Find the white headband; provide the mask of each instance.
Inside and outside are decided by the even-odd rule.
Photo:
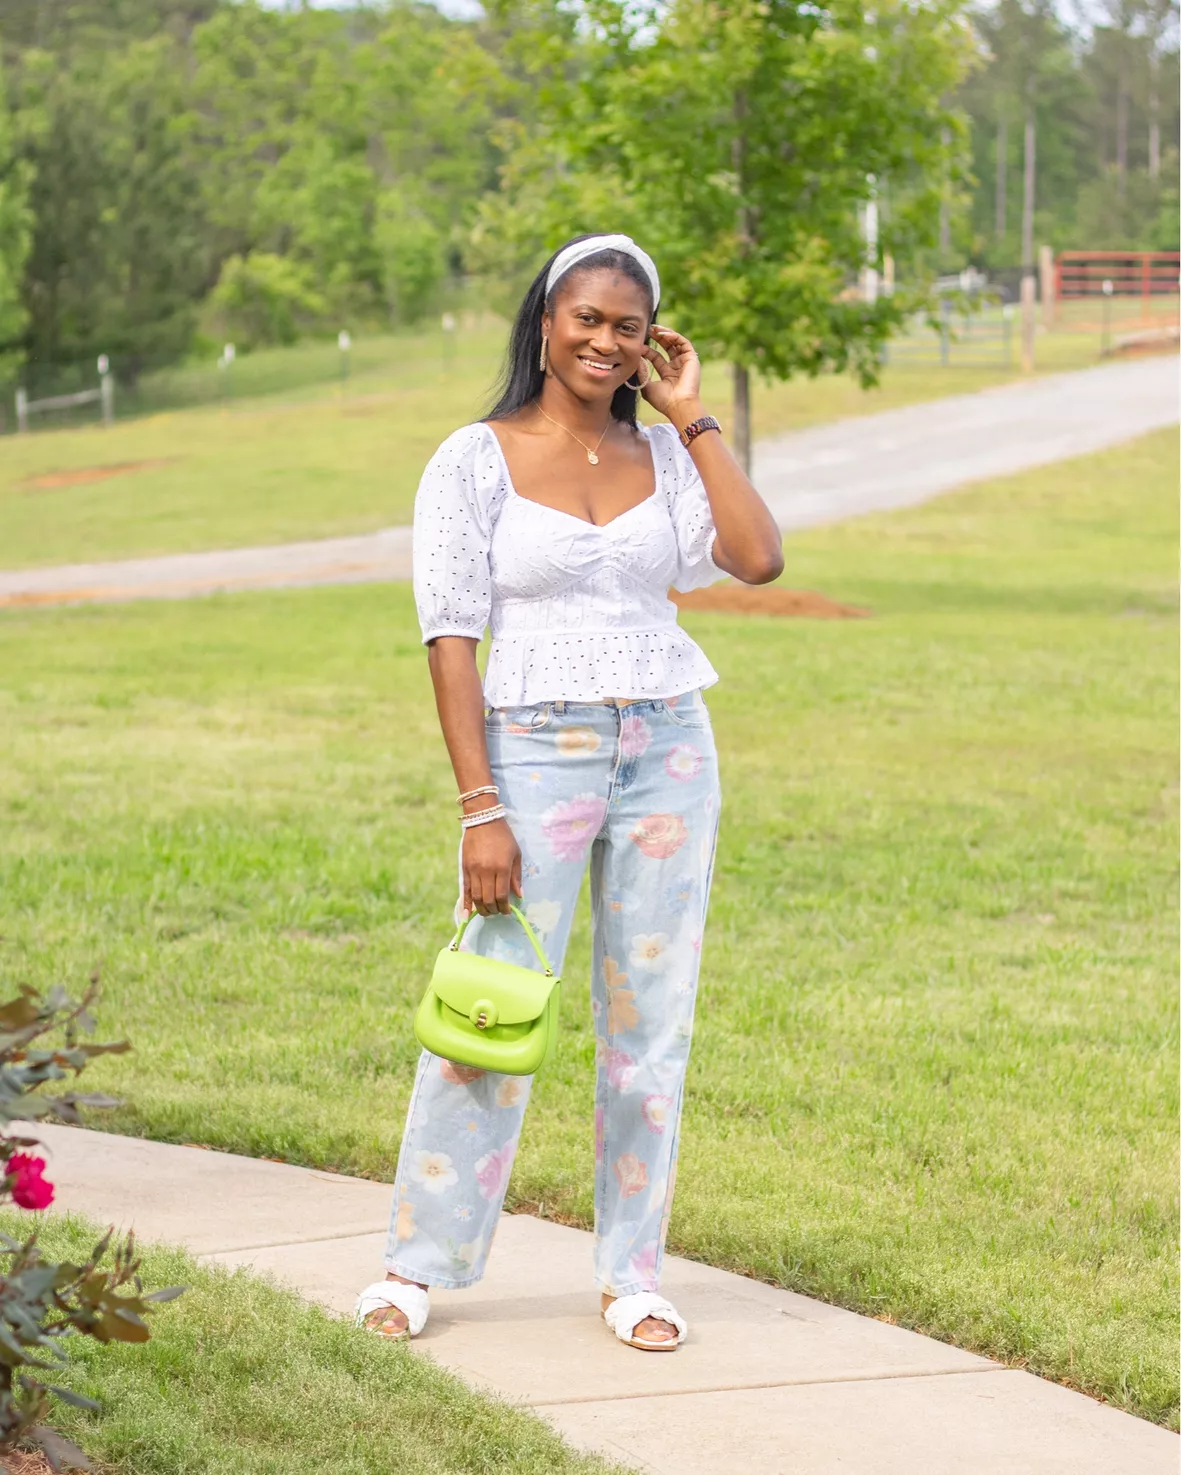
[[[561,251],[555,259],[548,274],[546,284],[546,297],[550,295],[557,281],[580,262],[603,251],[614,250],[632,257],[639,265],[647,277],[652,293],[654,310],[660,300],[660,281],[654,262],[629,236],[608,234],[590,237],[572,244]]]

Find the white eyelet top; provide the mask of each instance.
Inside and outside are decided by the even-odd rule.
[[[485,701],[492,706],[514,706],[553,700],[592,700],[605,697],[668,697],[717,682],[717,673],[695,642],[677,624],[677,610],[666,591],[688,592],[726,577],[712,557],[715,529],[704,486],[674,427],[666,422],[642,430],[651,446],[656,488],[648,498],[602,526],[520,496],[513,487],[500,443],[488,425],[478,422],[454,432],[439,448],[425,470],[416,495],[413,534],[413,584],[423,641],[447,635],[480,639],[490,623],[491,642],[484,682]]]

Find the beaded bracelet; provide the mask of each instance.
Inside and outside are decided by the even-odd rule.
[[[489,808],[460,816],[461,827],[465,830],[475,826],[485,824],[504,817],[507,812],[506,805],[498,804]]]
[[[466,800],[490,793],[499,795],[498,785],[493,784],[475,788],[465,793],[459,795],[456,802],[462,805]]]
[[[720,432],[721,428],[719,421],[711,415],[705,415],[686,426],[684,430],[679,433],[683,444],[688,447],[695,438],[707,430],[716,430]]]

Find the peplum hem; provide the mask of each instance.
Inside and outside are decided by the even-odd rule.
[[[494,707],[524,706],[553,700],[588,701],[610,697],[667,698],[716,683],[719,677],[704,653],[685,631],[675,626],[645,631],[541,632],[493,636],[484,682],[485,702]]]

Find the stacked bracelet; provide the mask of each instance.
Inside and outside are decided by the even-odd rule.
[[[497,803],[495,806],[460,816],[461,827],[465,829],[491,822],[504,817],[507,812],[506,805]]]
[[[498,786],[493,784],[478,787],[459,795],[456,802],[461,805],[468,800],[486,794],[499,794]]]
[[[695,438],[707,430],[715,430],[720,432],[721,428],[720,424],[716,418],[710,415],[705,415],[692,422],[679,433],[682,442],[687,448]]]

